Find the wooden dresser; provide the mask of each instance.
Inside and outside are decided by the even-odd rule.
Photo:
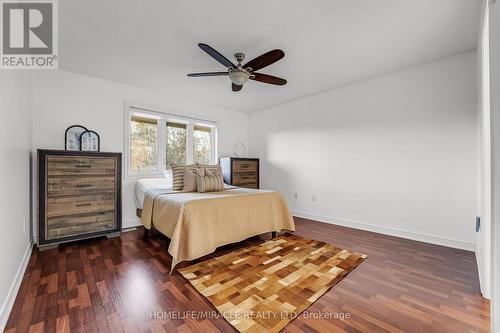
[[[38,180],[39,238],[38,242],[39,246],[58,243],[119,232],[121,228],[121,153],[82,152],[78,151],[38,150]]]
[[[241,158],[225,157],[220,159],[220,163],[222,170],[225,183],[231,185],[248,188],[252,188],[259,189],[259,159],[255,158]]]

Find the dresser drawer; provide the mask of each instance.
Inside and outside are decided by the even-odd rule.
[[[244,188],[257,189],[258,189],[258,187],[257,183],[243,183],[245,184],[234,185],[236,186]]]
[[[233,175],[232,184],[236,186],[248,184],[257,184],[257,177],[256,173],[236,173],[236,171]]]
[[[111,211],[115,209],[115,194],[104,193],[102,194],[91,194],[78,196],[62,197],[53,197],[47,199],[47,216],[48,218],[52,217],[88,213],[93,213],[105,211]]]
[[[233,163],[233,172],[240,172],[244,171],[255,172],[257,171],[257,168],[258,162],[254,161],[234,160]]]
[[[116,163],[114,158],[83,156],[47,156],[47,176],[74,175],[114,175],[116,172]]]
[[[47,178],[47,190],[49,196],[75,194],[82,194],[90,192],[115,192],[115,176],[74,176],[70,177],[58,176],[52,176]]]
[[[75,215],[70,217],[57,217],[48,219],[46,234],[48,240],[71,236],[86,234],[114,229],[116,227],[115,212],[103,212],[103,213]]]

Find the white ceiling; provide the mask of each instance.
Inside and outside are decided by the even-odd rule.
[[[170,94],[235,110],[250,112],[358,81],[475,49],[478,33],[480,0],[257,0],[249,1],[219,0],[215,1],[193,0],[61,0],[59,4],[60,28],[60,68],[66,70],[164,92]],[[259,72],[282,77],[289,81],[286,86],[275,86],[249,81],[239,93],[232,93],[228,77],[188,78],[185,74],[193,72],[225,70],[222,66],[197,47],[197,42],[206,42],[232,61],[234,52],[244,52],[249,60],[271,49],[280,48],[285,51],[285,58]]]

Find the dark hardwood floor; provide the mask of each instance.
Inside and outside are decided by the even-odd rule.
[[[139,229],[112,239],[96,239],[62,246],[58,249],[41,252],[34,250],[6,328],[6,332],[200,332],[207,333],[236,331],[223,319],[195,318],[190,311],[214,311],[213,307],[177,272],[169,276],[170,258],[166,251],[168,241],[160,236],[152,237],[147,243],[142,240],[143,231]],[[368,254],[368,258],[357,268],[324,295],[308,309],[308,313],[315,316],[337,313],[349,314],[349,318],[342,320],[329,318],[321,319],[298,317],[285,328],[284,332],[489,332],[489,302],[481,297],[474,253],[443,247],[342,227],[296,218],[297,235],[328,242],[347,249]],[[254,244],[270,237],[268,234],[217,250],[212,256],[220,255],[249,244]],[[179,318],[165,319],[163,311],[182,311],[171,313]],[[157,318],[150,319],[152,311]]]

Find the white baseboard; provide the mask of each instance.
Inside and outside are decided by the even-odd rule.
[[[19,266],[6,298],[1,306],[0,311],[0,332],[3,332],[7,323],[7,321],[15,301],[17,295],[25,272],[30,259],[32,250],[34,244],[31,240],[27,247],[22,260]]]
[[[380,226],[373,225],[349,220],[333,218],[314,214],[301,212],[291,210],[292,215],[299,217],[317,221],[327,223],[358,229],[403,238],[438,245],[454,248],[475,252],[476,247],[475,243],[458,240],[431,235]]]
[[[142,222],[137,217],[137,219],[125,221],[122,225],[122,229],[132,228],[140,226],[142,226]]]

